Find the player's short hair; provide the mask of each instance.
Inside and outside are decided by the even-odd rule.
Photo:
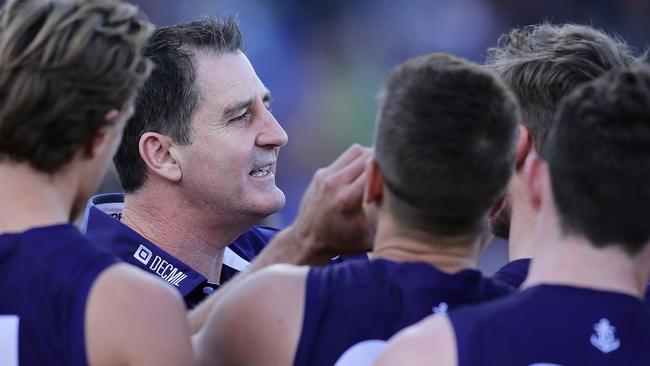
[[[209,17],[203,19],[183,24],[157,28],[144,49],[144,54],[152,59],[155,66],[152,74],[136,98],[134,116],[125,129],[123,139],[114,160],[123,189],[130,194],[142,187],[147,177],[146,166],[139,153],[139,140],[145,132],[156,132],[171,137],[174,142],[183,145],[191,143],[191,120],[199,99],[199,92],[195,85],[195,68],[194,57],[198,54],[236,53],[243,50],[243,40],[236,20],[232,17],[224,19]]]
[[[530,130],[537,151],[542,153],[545,139],[558,105],[562,98],[581,84],[594,79],[611,69],[628,67],[640,63],[645,57],[636,58],[628,45],[620,38],[589,26],[572,24],[557,25],[548,23],[541,23],[512,30],[500,38],[497,46],[488,50],[486,66],[496,73],[511,89],[517,97],[522,108],[523,124]]]
[[[630,254],[638,253],[650,239],[650,226],[648,220],[650,216],[650,68],[633,68],[635,69],[614,71],[579,88],[562,102],[550,133],[546,148],[546,156],[549,166],[555,203],[559,214],[561,227],[564,233],[583,235],[598,248],[616,243],[620,245]]]
[[[375,154],[390,194],[389,208],[400,223],[438,235],[475,234],[482,230],[490,208],[504,191],[513,171],[520,113],[515,97],[498,78],[478,65],[454,56],[442,53],[433,53],[409,59],[394,69],[387,79],[380,100],[380,108],[375,137]]]
[[[28,0],[15,1],[9,0],[0,13],[0,159],[29,164],[38,171],[54,173],[71,161],[74,156],[100,128],[110,123],[105,117],[111,109],[123,110],[129,106],[137,90],[148,76],[151,68],[150,62],[141,54],[141,48],[151,31],[151,24],[139,17],[136,7],[117,0],[80,0],[62,1]]]

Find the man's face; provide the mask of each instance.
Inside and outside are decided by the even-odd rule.
[[[270,112],[271,96],[255,72],[247,57],[242,52],[221,54],[197,53],[194,59],[196,72],[195,85],[200,97],[192,121],[192,137],[191,144],[179,147],[182,173],[181,183],[186,197],[198,208],[210,215],[219,215],[234,220],[244,217],[262,218],[276,212],[284,206],[285,200],[284,194],[275,184],[276,163],[280,147],[287,143],[287,135]]]

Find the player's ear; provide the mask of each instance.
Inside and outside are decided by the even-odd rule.
[[[364,196],[363,200],[364,204],[368,205],[375,204],[380,204],[382,200],[383,196],[383,187],[384,183],[382,174],[379,166],[375,158],[370,158],[366,164],[365,170],[367,179],[366,180],[366,186],[364,192]]]
[[[98,129],[96,133],[87,141],[83,148],[83,153],[85,157],[89,158],[93,158],[99,153],[101,149],[105,148],[105,145],[109,142],[107,138],[111,128],[117,123],[120,113],[117,109],[111,109],[105,116],[106,124]]]
[[[154,132],[146,132],[141,137],[139,141],[139,151],[141,157],[151,172],[167,180],[175,182],[180,180],[182,176],[179,160],[177,157],[177,150],[175,145],[170,137]]]
[[[516,170],[520,172],[523,167],[527,157],[531,151],[534,151],[534,145],[532,137],[528,128],[521,124],[519,126],[519,136],[517,145],[516,150]]]
[[[550,178],[547,163],[539,157],[540,156],[534,151],[527,157],[524,168],[524,172],[525,180],[531,205],[534,210],[539,210],[543,197],[551,192],[550,189]]]

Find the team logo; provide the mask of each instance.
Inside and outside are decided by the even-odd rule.
[[[137,249],[133,255],[133,257],[145,265],[147,265],[152,256],[152,251],[147,248],[143,245],[140,245]]]
[[[436,315],[443,315],[447,314],[448,310],[448,305],[446,302],[442,302],[438,305],[433,307],[432,312]]]
[[[620,347],[620,340],[615,337],[615,332],[616,328],[610,324],[608,319],[603,318],[599,322],[594,325],[595,334],[592,334],[590,340],[592,345],[604,353],[609,353],[616,350]]]

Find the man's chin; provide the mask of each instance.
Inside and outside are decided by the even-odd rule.
[[[255,208],[256,215],[262,218],[265,218],[274,214],[280,211],[284,207],[286,203],[286,199],[284,194],[278,187],[271,193],[267,193],[257,202],[260,202]]]

